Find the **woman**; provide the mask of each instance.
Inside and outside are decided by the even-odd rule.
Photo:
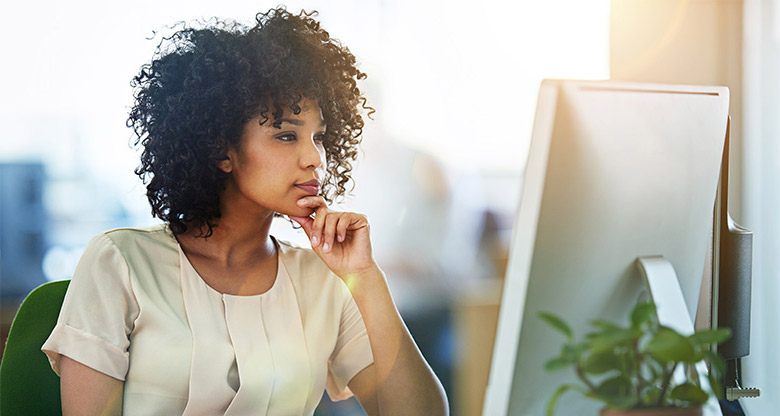
[[[160,227],[114,230],[96,236],[90,242],[74,274],[58,323],[43,348],[60,377],[64,414],[264,414],[275,415],[312,414],[325,388],[334,400],[355,395],[368,414],[431,415],[448,413],[444,391],[415,345],[397,311],[382,272],[372,258],[368,220],[360,214],[331,211],[326,204],[345,193],[363,124],[360,109],[369,109],[356,81],[366,76],[355,67],[355,57],[325,32],[310,14],[293,15],[281,8],[257,15],[257,24],[250,28],[214,20],[206,29],[182,28],[159,47],[156,57],[134,79],[136,101],[128,120],[143,150],[141,165],[136,171],[146,183],[153,214],[166,223]],[[280,213],[299,223],[311,241],[312,250],[292,246],[268,235],[272,219]]]

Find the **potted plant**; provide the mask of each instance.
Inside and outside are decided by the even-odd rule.
[[[605,407],[601,412],[601,416],[633,415],[701,415],[703,405],[712,393],[721,399],[720,376],[723,372],[723,361],[711,347],[730,338],[729,329],[716,329],[700,330],[689,336],[685,336],[658,322],[655,304],[651,303],[640,303],[632,310],[629,325],[624,327],[607,321],[595,320],[591,322],[594,330],[578,341],[564,320],[550,313],[540,312],[539,317],[553,328],[565,335],[566,340],[559,355],[545,363],[545,370],[552,371],[572,367],[581,384],[564,384],[557,389],[549,400],[546,416],[554,416],[559,398],[569,390],[578,391],[587,397],[603,402]],[[708,374],[709,388],[704,386],[694,365],[703,361],[711,367]],[[686,379],[676,381],[673,375],[681,367]]]

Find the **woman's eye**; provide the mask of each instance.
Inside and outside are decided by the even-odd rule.
[[[295,141],[296,137],[294,133],[286,133],[275,136],[275,138],[282,141],[287,142]]]
[[[324,141],[325,137],[325,133],[321,133],[316,135],[315,135],[314,139],[316,142],[320,142],[320,143]]]

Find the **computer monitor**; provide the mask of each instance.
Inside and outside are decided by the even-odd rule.
[[[726,87],[659,85],[597,81],[545,80],[541,85],[520,202],[515,221],[488,386],[483,409],[483,415],[542,415],[548,400],[558,386],[575,380],[572,372],[545,372],[543,364],[558,353],[564,339],[538,319],[538,311],[550,311],[566,319],[579,337],[587,331],[589,321],[597,318],[623,322],[648,285],[637,266],[637,258],[659,257],[672,266],[680,287],[662,283],[661,288],[678,292],[681,306],[671,317],[690,324],[695,315],[712,229],[712,220],[728,119],[729,95]],[[600,404],[569,392],[560,400],[557,415],[597,415]],[[712,400],[704,412],[720,414]],[[668,313],[672,308],[658,305]]]

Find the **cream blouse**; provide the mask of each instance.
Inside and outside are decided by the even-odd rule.
[[[313,251],[277,241],[278,267],[275,283],[266,293],[252,296],[237,296],[219,293],[204,282],[191,265],[167,227],[158,226],[142,229],[120,229],[99,234],[90,241],[77,267],[64,300],[57,324],[42,349],[46,353],[55,372],[59,373],[59,357],[63,355],[124,382],[123,415],[312,415],[325,389],[334,401],[352,396],[347,386],[352,377],[374,361],[361,315],[346,285],[325,266]]]

